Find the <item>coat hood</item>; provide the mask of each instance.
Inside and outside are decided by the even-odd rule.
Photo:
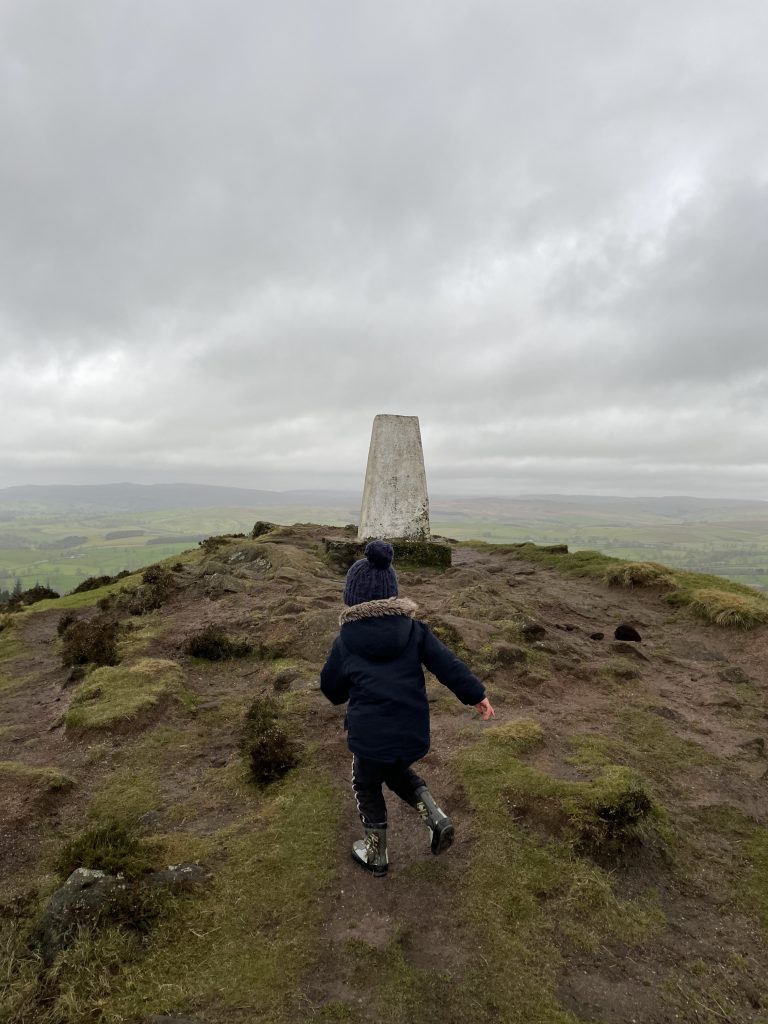
[[[408,644],[412,633],[414,616],[417,609],[416,603],[407,598],[391,598],[361,603],[345,609],[340,616],[341,640],[350,652],[372,661],[388,661],[397,658]]]

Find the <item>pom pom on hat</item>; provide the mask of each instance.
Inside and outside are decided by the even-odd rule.
[[[380,540],[374,540],[367,545],[364,551],[365,557],[374,569],[385,569],[389,567],[394,557],[394,549],[390,543]]]
[[[381,540],[374,540],[367,544],[364,551],[365,557],[356,561],[347,572],[343,598],[345,605],[350,606],[370,601],[382,600],[398,596],[398,583],[395,571],[391,564],[394,556],[394,550],[391,544]]]

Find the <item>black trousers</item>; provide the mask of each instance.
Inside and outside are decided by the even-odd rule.
[[[402,761],[391,763],[385,763],[363,758],[355,754],[352,763],[352,786],[361,820],[364,825],[371,827],[386,827],[387,811],[382,791],[382,784],[386,784],[394,793],[411,806],[416,802],[416,791],[426,785],[423,779],[412,770],[409,763]]]

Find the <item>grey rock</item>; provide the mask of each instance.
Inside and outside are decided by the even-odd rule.
[[[541,623],[531,618],[523,618],[520,629],[522,636],[527,640],[538,640],[542,638],[546,635],[546,629]]]
[[[210,559],[203,563],[200,572],[202,576],[211,576],[215,574],[227,573],[228,571],[227,565],[223,561],[216,559]]]
[[[495,660],[499,665],[508,666],[521,663],[527,661],[527,654],[525,650],[518,646],[506,643],[500,643],[495,646],[494,652]]]
[[[251,537],[255,539],[277,528],[276,524],[266,521],[256,521],[251,532]]]
[[[751,680],[749,676],[736,666],[728,666],[718,671],[718,678],[724,682],[732,684],[749,684]]]
[[[91,927],[116,919],[125,921],[130,919],[132,897],[140,898],[146,890],[165,889],[174,892],[187,891],[209,880],[212,876],[208,869],[198,864],[177,864],[130,881],[98,870],[78,868],[67,879],[63,886],[51,896],[33,933],[33,940],[39,948],[46,968],[52,966],[59,954],[71,944],[80,928]]]
[[[188,891],[211,880],[213,876],[209,869],[199,863],[179,863],[151,873],[140,879],[137,884],[146,888],[155,888],[162,887],[174,892]]]
[[[305,578],[305,574],[294,568],[288,566],[277,569],[274,575],[276,579],[291,581],[297,581]]]
[[[284,669],[276,674],[273,680],[273,687],[276,692],[285,692],[290,689],[292,682],[298,678],[299,674],[297,670],[293,669]]]
[[[34,932],[34,939],[39,946],[44,964],[50,968],[59,953],[68,947],[80,927],[97,924],[107,903],[119,887],[126,888],[126,883],[118,880],[102,871],[83,868],[77,868],[67,879],[63,886],[52,895]]]
[[[233,576],[229,574],[219,573],[216,573],[206,578],[206,588],[209,593],[237,593],[244,590],[244,584]]]

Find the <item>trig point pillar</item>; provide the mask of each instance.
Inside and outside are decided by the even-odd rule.
[[[422,446],[418,416],[377,415],[374,420],[367,465],[358,538],[364,540],[375,538],[422,540],[430,537],[429,508]]]

